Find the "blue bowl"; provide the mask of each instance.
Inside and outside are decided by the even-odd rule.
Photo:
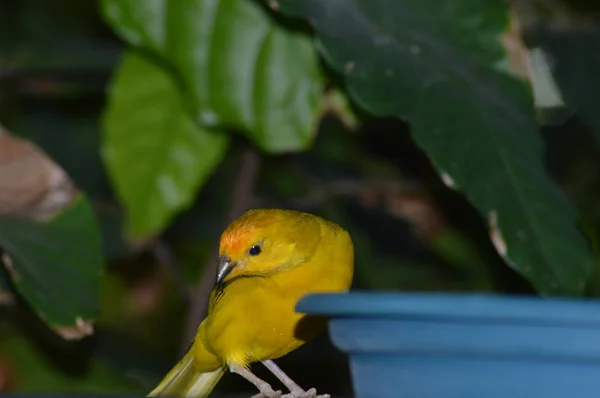
[[[377,293],[353,292],[346,294],[321,294],[305,296],[297,305],[298,312],[330,316],[329,331],[334,344],[349,355],[354,390],[357,398],[573,398],[600,397],[600,300],[553,299],[459,294]]]

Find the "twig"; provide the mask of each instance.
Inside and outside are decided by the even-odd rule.
[[[241,157],[239,170],[235,182],[233,193],[233,200],[223,229],[253,204],[253,189],[259,173],[260,159],[260,155],[253,147],[247,147]],[[215,244],[215,251],[214,255],[210,256],[204,265],[201,277],[193,293],[186,322],[183,333],[182,350],[186,350],[193,338],[199,323],[207,314],[208,301],[213,287],[216,273],[216,259],[218,255],[218,244]]]
[[[299,208],[311,208],[319,205],[331,198],[339,196],[358,196],[371,190],[384,193],[398,193],[423,192],[423,187],[418,184],[414,184],[404,181],[370,181],[360,180],[342,179],[330,182],[315,184],[307,195],[291,200],[291,206]]]
[[[177,263],[174,255],[169,246],[159,237],[158,237],[150,243],[149,248],[158,264],[173,276],[178,290],[182,297],[189,303],[192,298],[192,293],[190,288],[189,288]]]
[[[129,248],[137,252],[141,250],[149,250],[157,263],[173,277],[180,295],[189,303],[192,298],[192,293],[185,280],[179,266],[171,249],[162,238],[158,236],[149,241],[142,241],[139,245],[129,242]],[[99,213],[115,215],[122,215],[122,209],[118,204],[108,201],[100,201],[94,200],[92,204],[94,211]]]
[[[410,224],[415,234],[426,241],[431,241],[444,226],[445,222],[442,213],[431,196],[422,184],[407,181],[385,180],[363,180],[341,179],[328,182],[314,182],[308,194],[302,197],[295,198],[288,202],[292,208],[311,211],[331,199],[344,196],[356,199],[361,206],[367,208],[376,207],[382,207],[385,212],[393,217],[402,219]],[[263,198],[255,201],[257,205],[264,205],[267,199]]]

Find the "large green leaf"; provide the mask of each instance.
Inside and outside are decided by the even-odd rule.
[[[49,221],[38,222],[8,217],[0,217],[0,247],[8,253],[3,258],[3,262],[16,288],[39,316],[64,337],[70,338],[81,337],[91,333],[91,322],[99,313],[100,283],[104,270],[101,241],[96,220],[90,205],[83,195],[79,195],[75,202]]]
[[[592,268],[590,248],[577,227],[577,213],[544,169],[542,159],[543,143],[533,119],[531,94],[525,85],[501,70],[506,63],[499,41],[507,22],[507,5],[503,2],[490,2],[486,0],[441,1],[435,0],[279,0],[276,8],[284,12],[308,20],[317,32],[319,47],[327,61],[343,75],[347,88],[354,99],[367,110],[377,115],[393,115],[409,118],[416,142],[427,152],[447,185],[464,193],[487,221],[495,246],[507,262],[525,276],[542,294],[581,294]]]
[[[140,54],[130,53],[124,58],[113,79],[104,119],[103,153],[109,174],[121,199],[127,208],[129,234],[136,237],[147,236],[165,227],[175,214],[191,205],[199,189],[222,159],[227,149],[229,140],[225,134],[207,131],[198,126],[186,112],[174,81],[168,72]]]
[[[192,0],[183,2],[160,0],[150,1],[124,0],[103,0],[102,5],[106,19],[121,36],[131,44],[149,49],[170,62],[182,78],[196,118],[206,127],[229,126],[242,130],[264,151],[277,152],[304,149],[310,145],[314,137],[321,98],[322,84],[317,54],[308,36],[279,27],[256,2],[247,0]]]

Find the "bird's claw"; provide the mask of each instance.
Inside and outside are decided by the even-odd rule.
[[[277,391],[273,390],[273,389],[269,387],[271,386],[262,388],[260,393],[253,396],[250,398],[282,398],[282,391],[278,390]]]
[[[328,394],[317,395],[317,392],[315,388],[312,388],[306,391],[301,390],[293,391],[280,397],[281,398],[330,398],[330,395]]]

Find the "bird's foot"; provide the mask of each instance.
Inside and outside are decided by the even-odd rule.
[[[262,392],[252,396],[251,398],[281,398],[282,396],[281,397],[282,392],[278,390],[279,391],[274,391],[274,390],[271,392],[266,392],[264,393]]]
[[[259,388],[260,393],[253,396],[251,397],[254,398],[282,398],[282,391],[280,390],[275,391],[272,388],[269,384],[265,382],[265,383],[258,386]]]
[[[312,388],[306,391],[305,391],[301,389],[294,390],[287,394],[281,396],[280,398],[330,398],[330,395],[328,394],[317,395],[317,392],[315,388]]]

